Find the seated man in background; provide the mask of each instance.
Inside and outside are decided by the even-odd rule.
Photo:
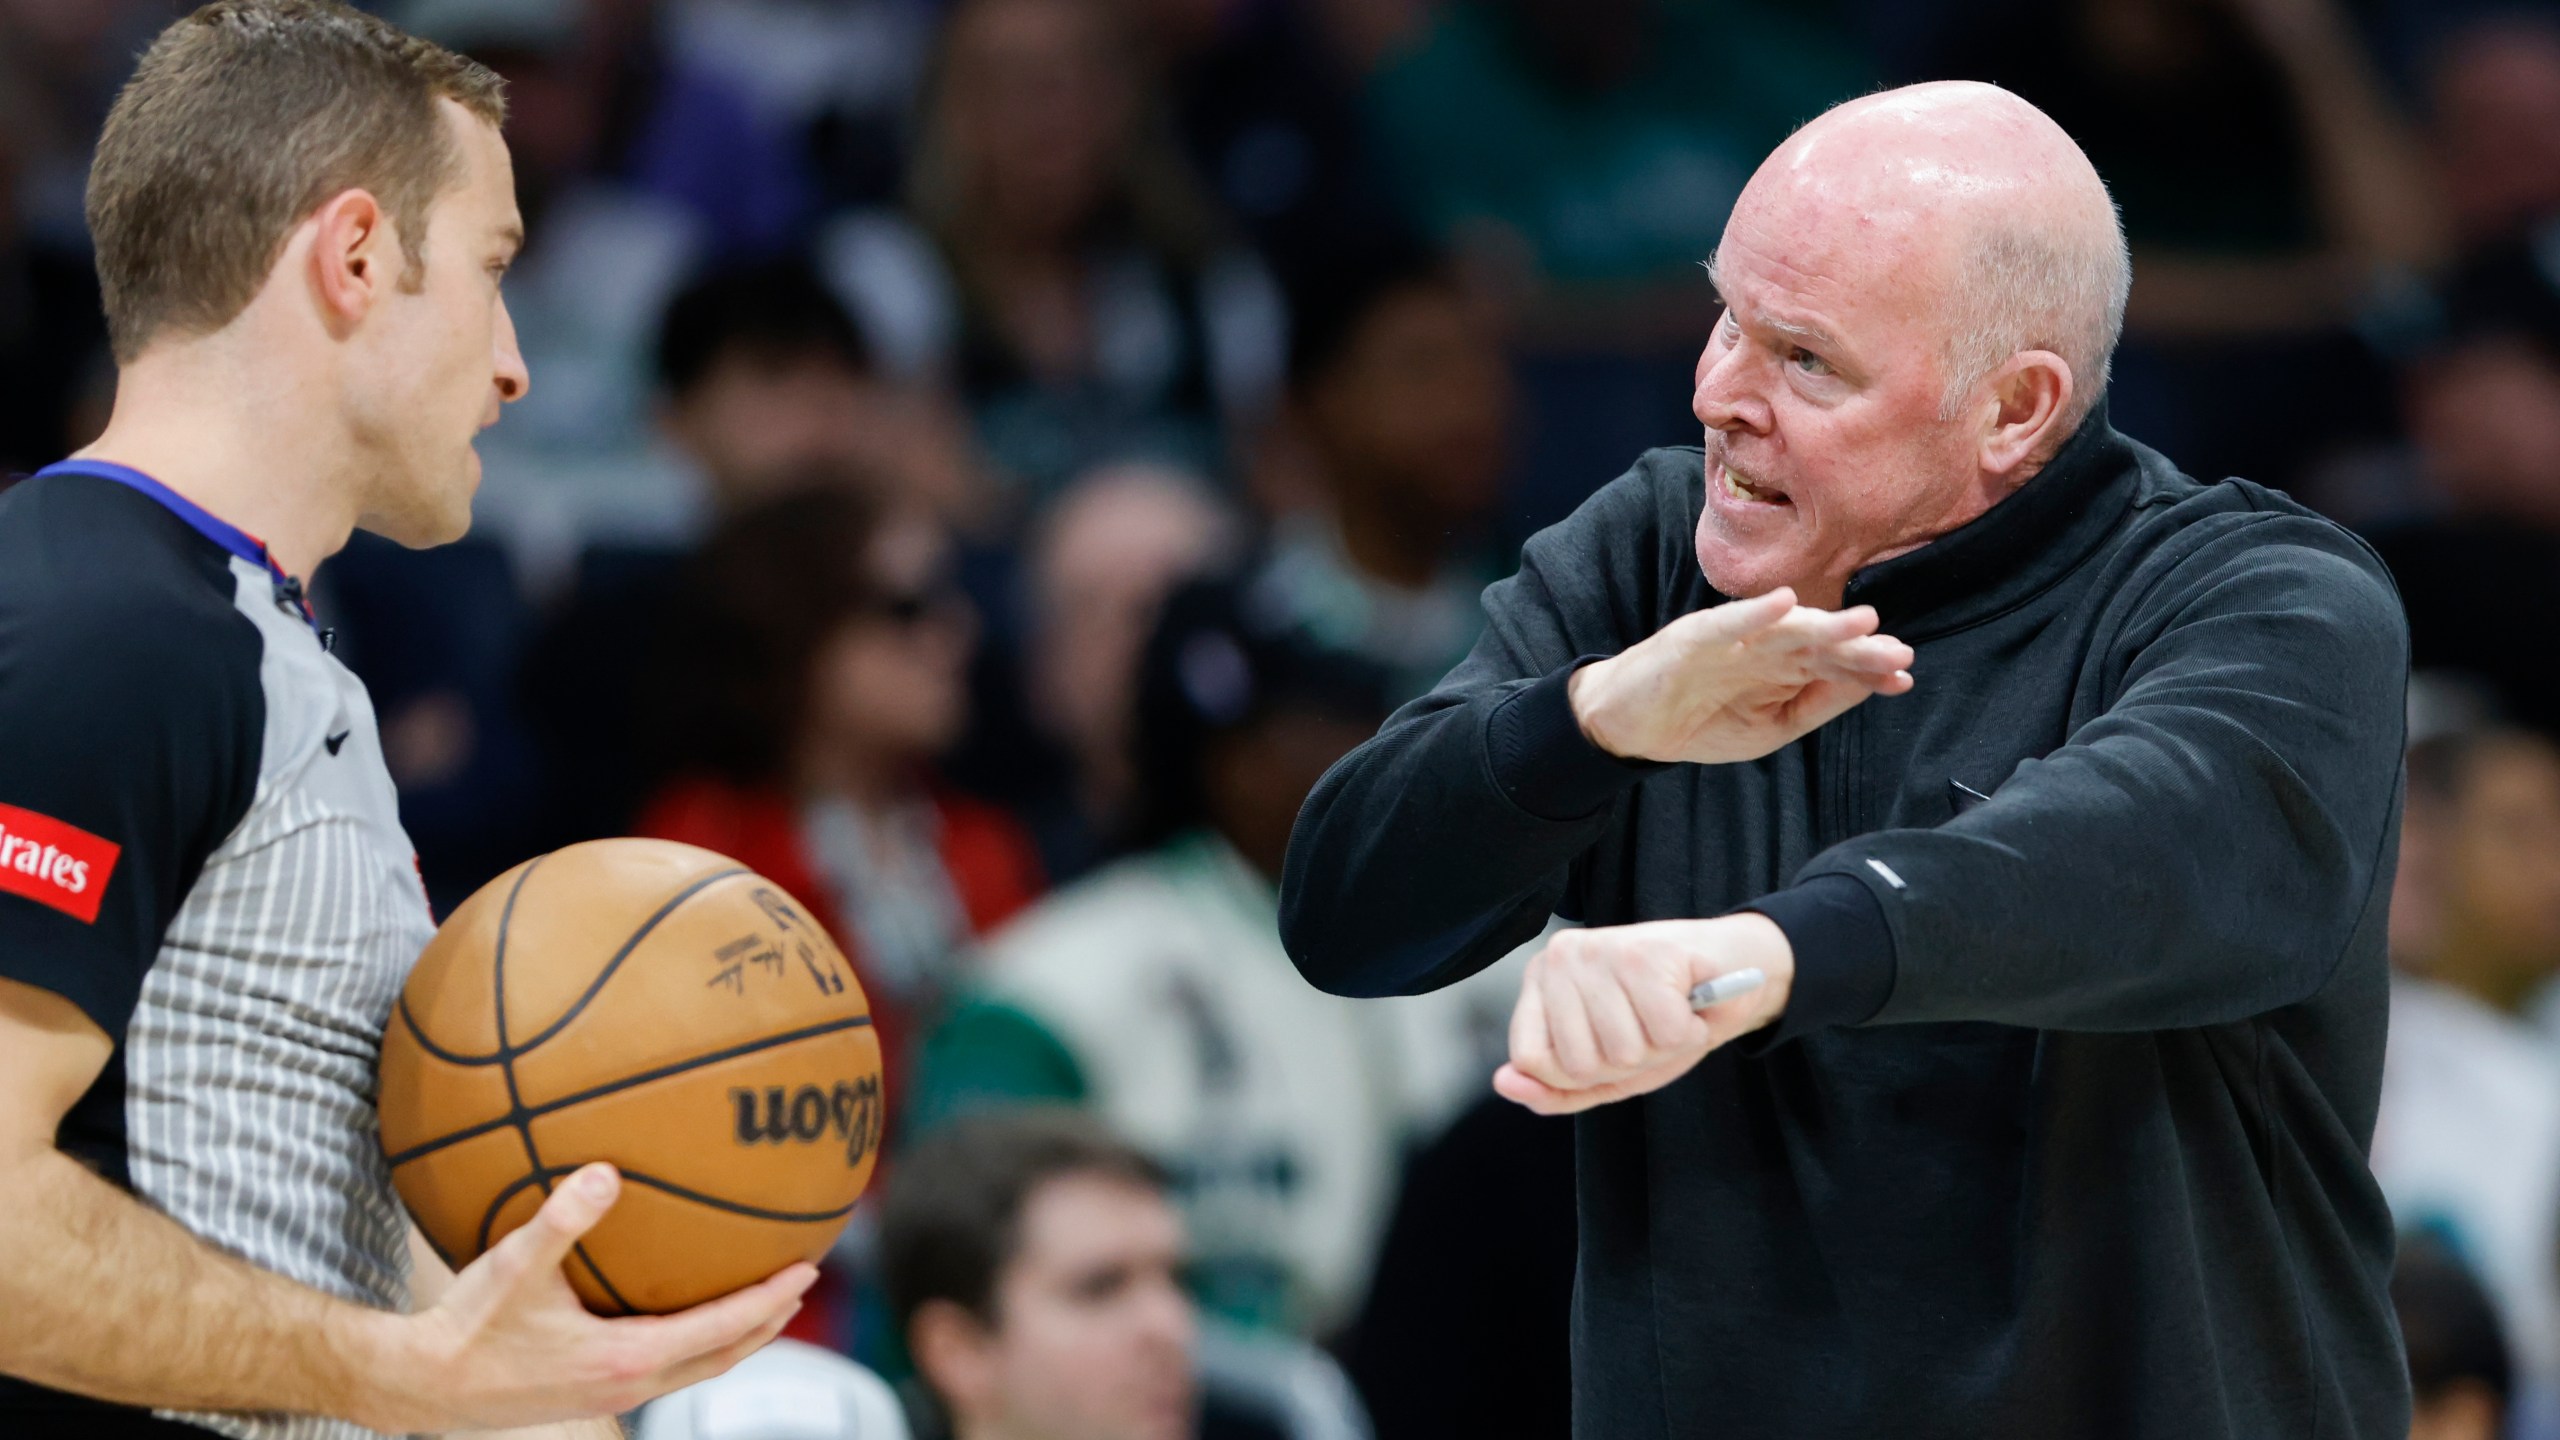
[[[926,1043],[908,1106],[919,1127],[981,1105],[1039,1099],[1086,1104],[1168,1170],[1198,1251],[1190,1270],[1195,1294],[1213,1315],[1248,1329],[1321,1337],[1336,1331],[1360,1300],[1407,1146],[1427,1138],[1479,1089],[1498,1050],[1508,998],[1501,979],[1373,1008],[1317,992],[1300,981],[1279,941],[1276,883],[1292,819],[1317,778],[1379,723],[1385,681],[1375,668],[1253,615],[1232,586],[1211,580],[1175,592],[1140,663],[1134,758],[1139,777],[1139,853],[1096,872],[993,935],[968,978],[972,993]]]
[[[1499,339],[1444,259],[1419,248],[1396,247],[1357,257],[1302,288],[1290,353],[1290,412],[1308,450],[1313,509],[1283,522],[1258,582],[1258,597],[1330,646],[1361,655],[1391,672],[1397,702],[1425,691],[1466,654],[1483,626],[1478,593],[1502,572],[1487,546],[1510,436],[1512,397]]]
[[[560,538],[575,549],[573,570],[524,659],[519,701],[542,762],[545,789],[537,849],[628,831],[641,799],[641,760],[630,722],[650,647],[666,620],[675,578],[687,551],[727,516],[774,497],[809,488],[856,488],[954,521],[973,512],[977,470],[963,422],[941,401],[874,376],[868,344],[846,311],[806,262],[783,256],[715,269],[696,277],[668,304],[656,342],[658,439],[649,463],[617,470],[611,488],[630,503],[612,515],[587,514],[580,533]]]
[[[2391,917],[2393,978],[2389,1035],[2370,1165],[2401,1228],[2438,1231],[2476,1265],[2512,1340],[2518,1391],[2535,1402],[2560,1399],[2560,1274],[2555,1274],[2554,1229],[2560,1227],[2560,1055],[2528,1016],[2560,961],[2560,749],[2538,734],[2488,725],[2424,737],[2410,748],[2399,872]],[[2422,674],[2415,691],[2423,699],[2441,683]]]
[[[891,1316],[930,1395],[917,1433],[961,1440],[1276,1440],[1290,1433],[1283,1423],[1204,1396],[1196,1374],[1199,1320],[1177,1277],[1186,1251],[1182,1220],[1166,1199],[1164,1174],[1142,1154],[1068,1111],[1028,1110],[975,1116],[947,1127],[910,1150],[892,1176],[881,1221],[881,1247]]]
[[[2405,1343],[2415,1403],[2410,1440],[2498,1440],[2506,1435],[2510,1408],[2510,1361],[2496,1311],[2470,1271],[2440,1243],[2424,1236],[2403,1236],[2389,1289]]]

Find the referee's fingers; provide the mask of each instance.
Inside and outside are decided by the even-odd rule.
[[[619,1173],[609,1164],[598,1163],[584,1166],[555,1188],[535,1216],[491,1250],[481,1263],[496,1265],[510,1281],[557,1272],[577,1242],[601,1220],[618,1198],[620,1187]]]
[[[616,1321],[617,1326],[646,1328],[655,1371],[715,1356],[786,1322],[819,1276],[815,1266],[803,1262],[793,1265],[755,1285],[673,1315]]]

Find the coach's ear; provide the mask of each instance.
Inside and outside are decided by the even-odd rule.
[[[312,216],[312,249],[309,258],[311,282],[324,320],[334,337],[342,338],[360,323],[389,289],[398,283],[405,261],[394,226],[373,193],[360,188],[344,191],[324,203]]]

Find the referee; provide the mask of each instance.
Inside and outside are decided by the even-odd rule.
[[[152,45],[106,120],[87,199],[119,381],[112,423],[94,448],[0,494],[0,1291],[0,1434],[15,1440],[221,1434],[287,1440],[574,1421],[552,1434],[619,1435],[608,1415],[731,1365],[778,1330],[815,1274],[805,1265],[683,1316],[602,1321],[581,1310],[558,1269],[568,1246],[612,1204],[618,1178],[601,1165],[564,1180],[532,1222],[455,1278],[414,1242],[378,1149],[373,1076],[383,1023],[432,926],[365,693],[314,627],[298,582],[361,526],[414,546],[462,535],[479,474],[471,439],[528,386],[498,282],[522,240],[494,75],[331,0],[225,0],[175,24]]]
[[[1789,138],[1738,200],[1713,266],[1727,308],[1695,375],[1704,450],[1655,451],[1526,548],[1518,575],[1488,590],[1489,632],[1466,662],[1330,773],[1300,814],[1285,878],[1283,932],[1302,971],[1328,990],[1368,996],[1431,990],[1492,962],[1558,912],[1595,928],[1561,933],[1525,976],[1498,1091],[1544,1113],[1578,1112],[1579,1276],[1572,1324],[1576,1434],[1594,1440],[1719,1436],[2402,1440],[2410,1403],[2386,1286],[2393,1232],[2366,1162],[2382,1059],[2407,638],[2389,578],[2359,541],[2258,485],[2198,482],[2110,427],[2101,398],[2131,270],[2111,203],[2087,159],[2040,111],[1991,87],[1945,83],[1854,100]],[[1766,983],[1693,1013],[1692,987],[1748,968]]]

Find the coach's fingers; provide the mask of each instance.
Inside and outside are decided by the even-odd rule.
[[[1538,977],[1546,962],[1545,955],[1534,956],[1523,977],[1522,989],[1512,1017],[1508,1050],[1510,1062],[1526,1071],[1542,1075],[1555,1075],[1554,1060],[1549,1038],[1545,1008]]]
[[[1822,662],[1843,670],[1868,674],[1889,674],[1898,670],[1906,670],[1916,660],[1916,652],[1908,644],[1890,636],[1867,635],[1829,646],[1822,653]]]
[[[1635,982],[1624,970],[1631,962],[1622,960],[1617,964],[1584,966],[1576,974],[1577,988],[1601,1067],[1590,1078],[1621,1074],[1640,1068],[1655,1058],[1653,1045],[1628,990]]]
[[[1787,705],[1783,724],[1800,735],[1817,729],[1868,699],[1876,692],[1863,684],[1826,679],[1807,684]]]
[[[1795,593],[1790,587],[1782,586],[1760,596],[1734,601],[1697,613],[1695,636],[1701,643],[1720,645],[1733,643],[1754,637],[1787,620],[1798,610]]]
[[[1557,1087],[1505,1065],[1494,1076],[1493,1087],[1499,1095],[1543,1115],[1573,1114],[1658,1090],[1688,1072],[1706,1052],[1702,1049],[1620,1080],[1582,1088]]]
[[[1629,988],[1629,999],[1648,1039],[1652,1055],[1705,1047],[1710,1041],[1709,1022],[1688,1004],[1690,981],[1663,981]]]
[[[617,1171],[609,1164],[597,1163],[584,1166],[555,1187],[536,1214],[466,1270],[487,1272],[510,1288],[530,1277],[543,1277],[557,1273],[577,1242],[601,1220],[618,1199],[621,1182]]]
[[[1562,1085],[1586,1083],[1597,1077],[1601,1063],[1599,1049],[1575,970],[1579,965],[1549,965],[1539,983],[1553,1068],[1551,1073],[1538,1072],[1541,1078]]]

